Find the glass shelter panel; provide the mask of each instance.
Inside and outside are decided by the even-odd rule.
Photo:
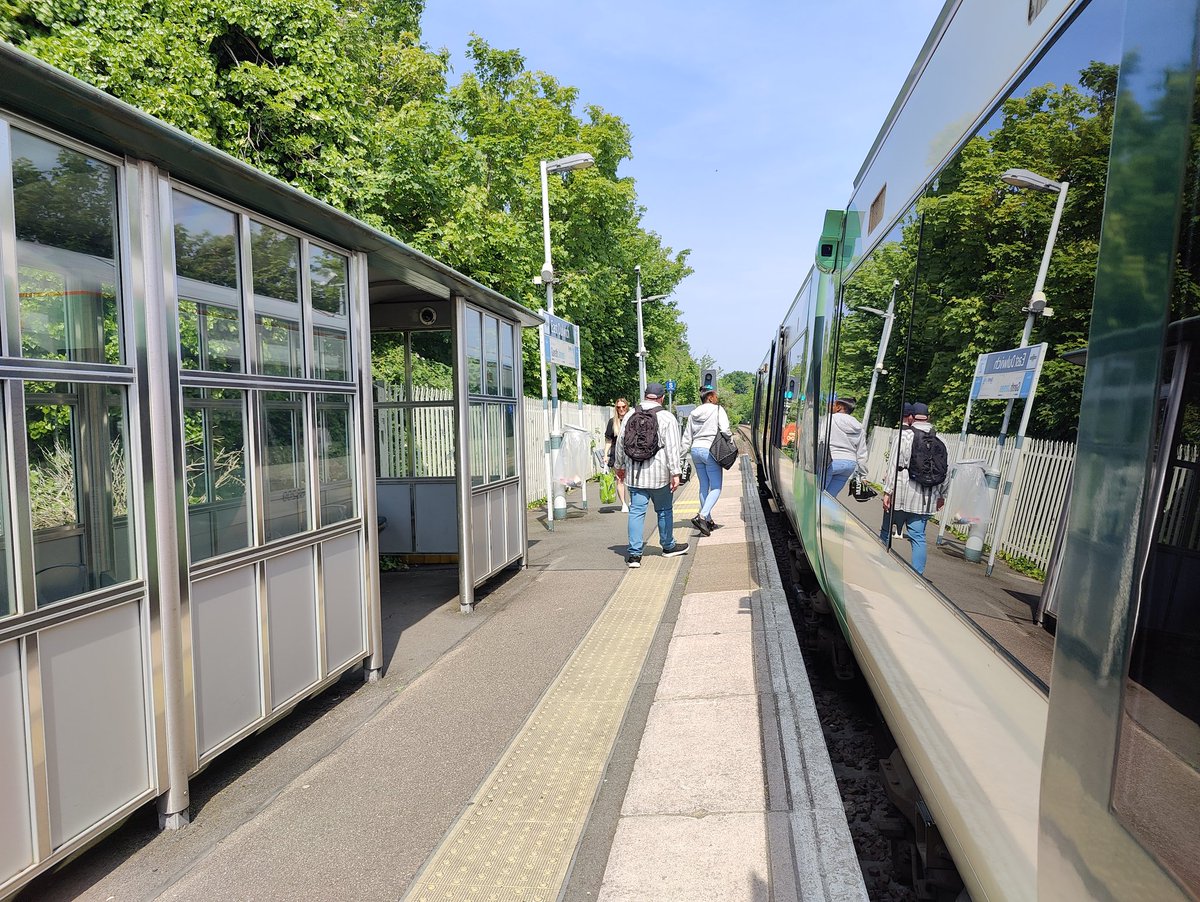
[[[31,518],[33,526],[36,600],[39,606],[126,581],[134,576],[134,532],[130,523],[129,496],[130,475],[125,413],[125,389],[93,383],[27,383],[25,389]]]
[[[316,396],[318,473],[320,492],[321,525],[325,526],[353,518],[357,515],[354,489],[355,475],[351,407],[351,399],[346,395],[328,394]]]
[[[116,247],[116,173],[112,166],[17,129],[12,130],[14,212],[16,229],[22,354],[27,357],[93,363],[120,364],[122,359]]]
[[[237,222],[235,214],[176,190],[173,194],[174,239],[179,315],[181,366],[185,369],[218,372],[242,372],[241,305],[238,276]]]
[[[245,439],[246,401],[244,392],[232,389],[184,388],[184,434],[187,477],[190,562],[195,563],[210,557],[247,547],[251,540],[247,486],[246,443]]]
[[[454,386],[452,333],[448,330],[414,332],[411,334],[412,350],[411,366],[412,372],[413,399],[417,401],[453,401]]]
[[[254,293],[259,296],[284,301],[299,307],[300,296],[299,281],[299,238],[255,221],[251,221],[250,230]]]
[[[498,395],[500,386],[499,377],[499,323],[495,317],[483,315],[484,393],[491,396]]]
[[[309,248],[309,273],[311,292],[311,306],[315,312],[332,317],[345,319],[348,314],[348,262],[346,256],[314,245]]]
[[[516,397],[514,356],[515,352],[515,330],[513,324],[506,322],[501,322],[500,343],[500,394],[504,397]]]
[[[468,372],[468,391],[471,395],[484,393],[483,380],[483,350],[482,315],[480,311],[467,307],[464,314],[465,322],[465,335]]]
[[[12,584],[12,561],[11,525],[9,518],[7,480],[0,480],[0,618],[13,614],[18,610]],[[7,472],[7,461],[5,443],[0,442],[0,472]],[[4,407],[0,401],[0,422],[4,422]]]
[[[263,502],[265,538],[270,541],[309,530],[308,471],[304,418],[304,396],[295,392],[263,392],[261,398],[261,431],[263,439]]]

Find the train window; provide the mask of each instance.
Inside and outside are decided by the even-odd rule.
[[[965,141],[884,241],[851,274],[840,297],[835,392],[853,398],[858,422],[869,405],[868,478],[880,496],[858,504],[843,487],[838,499],[980,629],[1048,690],[1054,638],[1044,628],[1043,585],[1054,566],[1055,538],[1064,519],[1071,479],[1084,369],[1071,353],[1087,345],[1114,107],[1123,7],[1117,0],[1093,0],[972,137]],[[1048,345],[1024,442],[1015,441],[1026,401],[975,400],[965,437],[961,435],[979,356],[1021,346],[1025,325],[1032,327],[1029,343]],[[935,492],[915,487],[908,470],[897,470],[904,403],[923,403],[948,455],[948,476]],[[886,502],[920,508],[884,522],[882,504],[887,486],[894,490]],[[876,366],[890,309],[893,327],[881,364]],[[1028,170],[1040,177],[1014,184],[1009,169]],[[1052,316],[1030,301],[1039,289]],[[1047,270],[1039,267],[1048,245],[1051,249]],[[855,215],[868,217],[868,196]],[[1065,197],[1060,221],[1055,218],[1059,197]]]
[[[1173,349],[1164,371],[1166,386],[1161,422],[1162,427],[1151,492],[1154,516],[1145,541],[1147,551],[1124,703],[1113,803],[1118,815],[1185,885],[1200,889],[1200,861],[1195,854],[1196,811],[1200,810],[1200,612],[1195,589],[1200,574],[1200,340],[1200,320],[1192,319],[1171,329],[1183,342]]]
[[[118,269],[116,263],[116,173],[112,166],[14,128],[11,133],[13,194],[17,244],[16,252],[20,298],[21,353],[28,357],[79,362],[117,364],[122,362]]]
[[[1196,587],[1200,574],[1200,291],[1200,238],[1194,226],[1200,213],[1200,156],[1194,143],[1182,195],[1186,202],[1179,222],[1177,264],[1161,373],[1162,387],[1156,423],[1158,434],[1146,507],[1148,515],[1141,541],[1144,564],[1127,676],[1112,798],[1113,809],[1122,822],[1192,894],[1200,895],[1200,858],[1196,856],[1197,813],[1200,809],[1200,609]],[[1193,113],[1193,125],[1200,123],[1200,110]]]

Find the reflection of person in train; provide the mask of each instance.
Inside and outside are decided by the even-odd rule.
[[[899,459],[895,468],[889,467],[885,478],[883,502],[884,516],[879,538],[888,544],[892,523],[900,524],[910,544],[912,568],[923,576],[927,558],[925,532],[927,521],[944,506],[948,482],[946,450],[929,419],[929,408],[925,403],[915,402],[912,406],[911,428],[902,430],[897,451]]]
[[[824,488],[830,495],[837,496],[841,491],[850,477],[856,472],[861,476],[866,476],[868,460],[865,429],[852,415],[857,402],[852,398],[837,398],[833,403],[829,426],[828,446],[830,458]]]

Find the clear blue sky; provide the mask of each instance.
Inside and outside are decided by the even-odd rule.
[[[633,130],[633,159],[622,165],[621,175],[633,177],[646,214],[642,223],[675,250],[690,248],[693,273],[676,291],[694,355],[711,354],[723,370],[754,370],[764,357],[773,327],[780,322],[811,263],[825,209],[845,206],[856,174],[935,19],[944,0],[789,0],[737,4],[707,0],[608,0],[607,4],[535,3],[525,0],[428,0],[422,24],[425,43],[452,51],[455,81],[468,68],[463,54],[471,31],[499,49],[520,49],[530,69],[544,71],[580,90],[580,106],[594,103],[623,118]]]

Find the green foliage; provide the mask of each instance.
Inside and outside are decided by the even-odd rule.
[[[619,164],[631,156],[631,133],[625,121],[595,105],[577,112],[578,91],[543,72],[529,71],[519,51],[496,49],[476,35],[469,43],[472,70],[450,87],[448,53],[423,47],[418,31],[423,0],[108,0],[0,0],[0,37],[297,187],[393,234],[515,300],[533,308],[545,306],[543,290],[530,284],[543,263],[539,161],[588,150],[598,165],[549,184],[557,312],[581,326],[585,398],[603,403],[619,395],[635,397],[637,376],[634,266],[641,264],[644,295],[670,294],[690,272],[686,251],[675,252],[642,226],[634,183],[617,175]],[[677,378],[683,389],[695,368],[679,309],[672,302],[645,304],[644,319],[651,378]],[[227,249],[221,235],[180,235],[197,267],[218,268]],[[524,335],[526,390],[536,394],[539,378],[536,337]],[[569,396],[574,393],[574,372],[562,371],[560,389]],[[271,278],[288,279],[286,259]]]
[[[732,425],[750,422],[752,416],[755,385],[755,375],[745,371],[735,371],[720,374],[717,386],[720,399],[728,414]]]
[[[895,423],[902,398],[901,376],[907,380],[906,398],[930,401],[939,430],[956,430],[961,424],[977,355],[1017,344],[1057,196],[1007,188],[999,178],[1006,168],[1026,168],[1071,184],[1045,288],[1055,316],[1039,319],[1033,341],[1047,341],[1050,347],[1030,425],[1030,435],[1051,439],[1073,439],[1080,405],[1083,369],[1059,358],[1057,354],[1087,345],[1116,83],[1116,67],[1094,62],[1081,73],[1079,85],[1043,85],[1005,102],[994,130],[971,139],[947,166],[901,227],[898,242],[881,247],[854,275],[843,291],[844,310],[866,305],[884,310],[896,279],[896,320],[872,414],[873,422]],[[861,310],[843,315],[838,376],[839,392],[865,398],[883,326],[883,318]],[[988,404],[972,408],[972,432],[998,431],[1004,405]],[[910,348],[905,352],[910,312],[913,324]]]

